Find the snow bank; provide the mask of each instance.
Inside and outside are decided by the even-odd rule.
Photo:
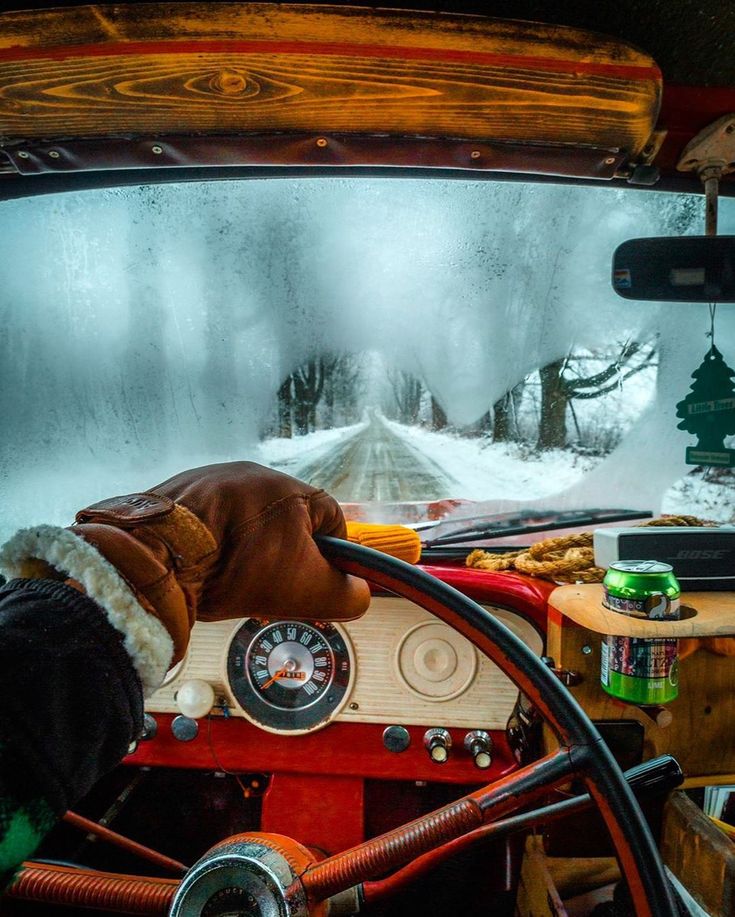
[[[435,432],[415,427],[407,427],[392,421],[385,420],[386,425],[410,446],[426,456],[457,482],[457,490],[442,496],[480,501],[524,501],[556,494],[578,480],[599,461],[564,450],[552,450],[537,454],[516,444],[500,443],[494,444],[480,438],[468,439],[452,433]]]

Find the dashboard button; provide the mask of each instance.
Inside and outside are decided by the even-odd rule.
[[[395,753],[399,753],[404,751],[410,746],[411,740],[410,734],[405,727],[398,725],[391,725],[386,728],[383,733],[383,744],[388,751]]]
[[[197,721],[183,715],[179,715],[171,722],[171,729],[174,736],[178,741],[187,742],[195,739],[198,734],[199,729]]]

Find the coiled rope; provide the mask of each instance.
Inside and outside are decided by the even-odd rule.
[[[514,571],[558,583],[602,583],[606,570],[594,564],[593,532],[586,532],[545,539],[519,551],[499,554],[478,549],[471,552],[466,559],[466,566],[479,569],[495,571]],[[641,526],[716,527],[718,523],[688,515],[666,515],[660,518],[646,521]]]

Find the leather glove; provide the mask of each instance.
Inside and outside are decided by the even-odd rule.
[[[341,509],[331,496],[288,476],[252,463],[238,462],[207,466],[183,472],[143,493],[114,497],[81,510],[68,530],[46,526],[20,531],[1,549],[0,562],[12,577],[70,576],[104,609],[114,626],[121,631],[147,695],[157,688],[170,665],[183,657],[195,619],[212,621],[247,616],[335,621],[357,618],[369,607],[369,589],[364,581],[338,572],[323,558],[311,536],[316,533],[345,537],[346,529]]]

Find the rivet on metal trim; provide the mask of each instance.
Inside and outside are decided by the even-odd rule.
[[[615,162],[615,157],[607,157],[604,161],[605,166],[606,165],[613,165]]]
[[[163,153],[163,149],[162,147],[158,145],[153,145],[155,146],[152,146],[151,150],[153,154],[159,155]]]
[[[60,154],[58,151],[54,150],[50,150],[48,154],[49,156],[50,157],[56,159],[60,158]]]
[[[18,157],[23,159],[27,159],[30,158],[30,154],[26,151],[22,150],[18,152]]]
[[[316,140],[316,144],[317,146],[322,148],[327,147],[328,143],[327,139],[321,137]]]
[[[472,150],[469,156],[473,159],[479,159],[481,156],[481,151],[479,150]]]

